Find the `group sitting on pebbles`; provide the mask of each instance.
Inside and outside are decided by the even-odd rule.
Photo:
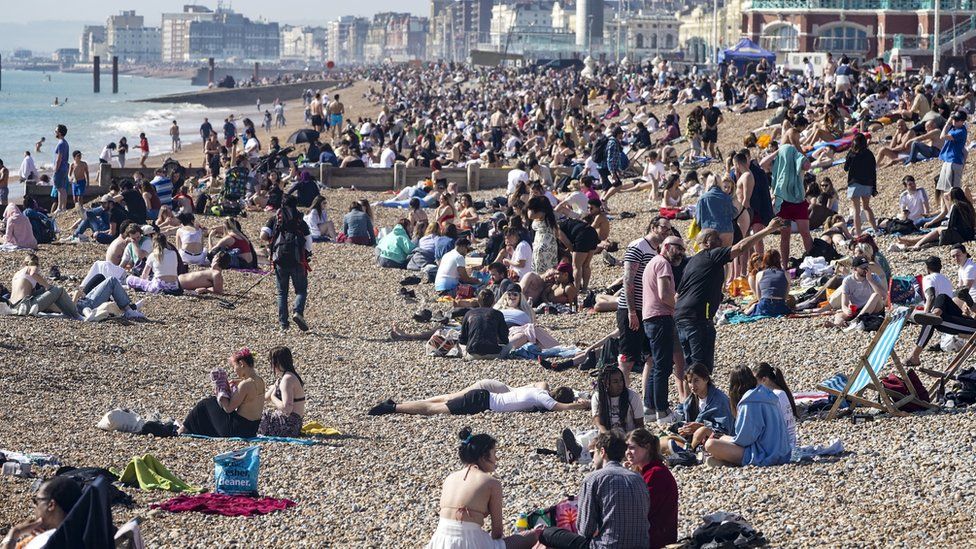
[[[378,268],[409,270],[398,293],[408,303],[445,304],[417,310],[413,320],[438,326],[417,332],[394,324],[390,339],[424,341],[427,355],[475,361],[524,360],[552,371],[588,370],[590,375],[551,389],[544,381],[516,387],[488,378],[452,393],[411,400],[388,399],[363,410],[374,421],[425,421],[375,416],[503,413],[514,428],[532,412],[545,412],[556,450],[540,448],[537,453],[592,468],[573,497],[552,506],[563,520],[532,511],[506,536],[496,438],[464,427],[456,452],[463,466],[444,479],[431,549],[507,547],[663,547],[678,541],[679,491],[673,468],[684,466],[776,466],[843,452],[843,444],[802,445],[799,424],[844,399],[822,391],[794,392],[799,370],[788,370],[775,347],[749,365],[731,365],[716,352],[751,343],[732,343],[715,326],[755,322],[788,323],[818,316],[816,329],[875,332],[899,312],[920,330],[913,353],[897,366],[918,366],[936,331],[949,350],[976,332],[976,268],[965,246],[976,236],[976,211],[962,178],[967,152],[967,115],[976,105],[958,75],[894,77],[881,61],[867,70],[845,58],[829,61],[822,75],[778,73],[766,64],[723,65],[719,76],[678,74],[665,60],[647,67],[606,66],[588,80],[555,71],[384,66],[367,72],[378,87],[368,95],[384,103],[380,118],[347,123],[331,147],[356,165],[384,167],[396,159],[431,171],[429,177],[380,201],[354,200],[337,231],[323,210],[320,196],[303,216],[288,193],[260,234],[268,249],[258,249],[232,217],[210,232],[208,253],[192,214],[165,203],[166,227],[122,216],[124,197],[108,195],[78,225],[75,242],[90,229],[107,250],[72,295],[42,276],[39,257],[31,252],[12,279],[6,306],[16,315],[58,313],[71,319],[142,318],[141,304],[128,298],[127,289],[158,294],[225,292],[224,269],[256,269],[259,256],[271,259],[278,283],[278,322],[283,331],[293,322],[302,329],[312,242],[332,241],[371,247]],[[249,349],[230,356],[233,378],[219,368],[210,372],[215,394],[199,401],[171,433],[209,437],[300,436],[307,392],[288,347],[275,347],[268,360],[277,382],[267,386]],[[912,177],[904,177],[891,218],[875,216],[882,163],[916,164],[928,158],[940,163],[931,194]],[[613,311],[612,332],[591,345],[561,342],[546,319]],[[509,168],[506,187],[483,200],[461,192],[444,170],[473,164]],[[948,246],[958,272],[953,285],[938,254],[924,260],[925,273],[899,272],[885,255]],[[771,118],[751,133],[732,127],[739,114],[770,109]],[[715,144],[726,129],[746,134],[741,146],[722,155]],[[596,288],[592,261],[597,255],[615,272],[609,285]],[[373,207],[407,209],[390,227],[378,227]],[[614,207],[635,204],[639,192],[648,195],[652,212],[634,214]],[[641,231],[617,242],[610,234],[636,216]],[[831,179],[846,171],[848,212]],[[427,84],[458,82],[443,98],[426,93]],[[822,383],[846,391],[855,381],[842,374]],[[737,521],[728,521],[750,544],[761,538]],[[287,296],[290,283],[298,294],[290,317]],[[682,119],[675,105],[700,102]],[[51,528],[55,521],[40,517],[32,529]],[[938,409],[946,396],[940,392],[926,397]],[[886,140],[887,127],[898,121],[898,135]],[[859,399],[843,402],[854,419]],[[43,514],[66,509],[56,500]],[[54,497],[46,484],[37,501]],[[586,428],[573,424],[586,409]],[[295,238],[278,239],[285,225]],[[204,268],[182,273],[185,263]],[[477,367],[502,368],[495,361]]]

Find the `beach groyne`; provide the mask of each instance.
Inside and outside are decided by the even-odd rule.
[[[345,83],[335,80],[323,80],[321,81],[308,81],[286,84],[227,89],[219,88],[167,95],[137,100],[135,102],[181,104],[187,103],[194,104],[199,104],[209,108],[223,108],[254,104],[259,98],[263,104],[271,105],[276,98],[285,101],[298,99],[306,89],[318,90],[323,89],[332,89]]]

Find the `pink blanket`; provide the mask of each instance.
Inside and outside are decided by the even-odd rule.
[[[161,503],[151,505],[151,507],[177,513],[190,511],[227,516],[243,516],[262,515],[286,509],[296,505],[295,501],[267,497],[255,498],[243,496],[234,496],[212,493],[192,495],[181,495]]]

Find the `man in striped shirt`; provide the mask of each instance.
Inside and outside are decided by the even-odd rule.
[[[173,186],[172,181],[165,176],[165,172],[161,169],[156,171],[154,179],[150,183],[154,188],[159,199],[161,206],[171,206],[172,202]]]
[[[618,298],[617,325],[620,336],[620,353],[618,358],[620,370],[624,372],[625,381],[629,379],[629,375],[638,360],[645,360],[645,373],[650,369],[650,352],[648,340],[642,328],[640,315],[643,301],[642,294],[642,278],[645,267],[657,253],[660,245],[672,232],[670,220],[660,216],[655,216],[648,226],[646,235],[635,240],[628,245],[623,258],[624,267],[623,290]]]

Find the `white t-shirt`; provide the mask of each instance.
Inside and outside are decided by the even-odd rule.
[[[899,198],[899,205],[902,210],[907,212],[908,219],[914,222],[923,217],[924,213],[924,205],[928,200],[927,194],[924,188],[916,188],[914,193],[907,190],[903,191]]]
[[[325,223],[328,219],[327,214],[324,210],[320,213],[314,209],[310,209],[308,213],[303,218],[309,228],[310,236],[314,238],[321,237],[320,225]]]
[[[542,410],[551,411],[557,403],[546,390],[534,387],[523,387],[521,388],[514,388],[505,393],[489,393],[489,410],[498,413]]]
[[[43,549],[47,544],[50,539],[56,531],[55,529],[51,529],[43,532],[32,538],[30,542],[28,542],[24,549]]]
[[[658,161],[652,163],[648,162],[643,173],[644,177],[651,181],[657,182],[664,178],[666,171],[664,164]]]
[[[599,171],[599,164],[595,162],[591,156],[586,158],[584,165],[584,171],[589,175],[595,179],[593,180],[600,181],[601,179],[601,175]]]
[[[951,297],[953,294],[953,288],[951,283],[947,277],[941,273],[930,273],[922,277],[922,286],[923,294],[929,288],[933,288],[936,296],[944,294]]]
[[[619,397],[609,399],[610,403],[609,409],[610,425],[605,427],[609,428],[619,427],[627,433],[635,428],[637,419],[643,419],[643,404],[641,398],[637,393],[630,389],[626,389],[624,393]],[[629,416],[625,418],[622,425],[619,417],[620,399],[625,397],[629,398]],[[592,417],[599,417],[599,392],[594,392],[591,401],[591,409]]]
[[[458,280],[459,276],[458,269],[466,267],[465,258],[456,249],[452,249],[441,258],[435,279],[435,285],[441,284],[449,280]]]
[[[525,260],[524,266],[520,267],[511,266],[511,269],[516,272],[520,279],[526,274],[533,271],[532,248],[528,242],[523,240],[515,247],[510,261],[517,262],[521,260]]]
[[[778,389],[774,389],[773,392],[778,398],[780,411],[781,411],[786,424],[790,446],[795,447],[797,443],[796,421],[787,394],[783,391]]]
[[[573,191],[565,200],[565,201],[577,215],[577,217],[581,217],[588,212],[588,204],[589,198],[583,193],[579,191]]]
[[[515,192],[517,185],[520,181],[528,184],[529,180],[528,174],[526,171],[518,169],[513,169],[508,174],[507,194],[511,195]]]
[[[396,157],[396,154],[394,150],[390,148],[385,148],[382,152],[379,164],[381,168],[393,168]]]
[[[257,158],[260,153],[260,143],[256,137],[248,139],[246,143],[244,148],[244,152],[251,158]]]
[[[967,258],[966,262],[958,268],[957,275],[960,286],[966,287],[972,280],[976,279],[976,264],[972,260]],[[976,301],[976,283],[968,290],[971,297]]]
[[[176,252],[172,250],[166,249],[163,253],[163,257],[162,262],[157,261],[155,253],[151,253],[147,258],[147,263],[151,268],[155,277],[170,276],[177,276],[178,272],[178,262]]]

